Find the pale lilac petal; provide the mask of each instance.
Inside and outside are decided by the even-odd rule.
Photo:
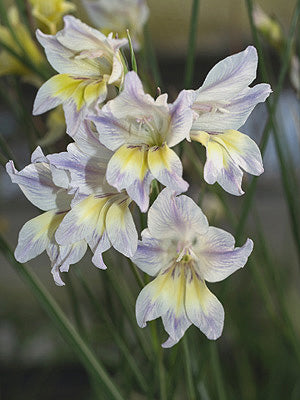
[[[114,153],[107,166],[106,176],[108,183],[116,188],[120,191],[123,189],[127,190],[130,196],[139,206],[142,212],[147,211],[149,203],[149,198],[150,184],[153,178],[148,169],[147,150],[139,146],[122,146]]]
[[[263,173],[264,169],[261,155],[260,150],[256,143],[248,136],[238,131],[229,130],[220,135],[216,135],[216,140],[226,149],[230,156],[233,161],[245,171],[253,175],[257,176]]]
[[[100,44],[106,40],[106,36],[100,32],[100,31],[89,26],[78,19],[70,15],[68,15],[63,18],[64,20],[64,29],[60,31],[56,34],[57,40],[65,47],[74,51],[79,52],[86,50],[98,49]]]
[[[183,90],[179,94],[176,100],[170,107],[171,117],[170,121],[169,132],[166,138],[167,143],[170,148],[174,146],[183,140],[189,138],[190,129],[191,129],[193,121],[193,112],[191,108],[193,101],[187,91]]]
[[[239,92],[249,85],[256,77],[257,64],[258,60],[256,49],[252,46],[248,46],[244,51],[228,57],[217,63],[208,74],[202,86],[197,90],[197,101],[205,102],[209,101],[224,100],[230,99],[239,94]]]
[[[103,259],[102,253],[108,250],[111,246],[111,244],[108,235],[106,231],[104,231],[99,240],[97,236],[98,235],[94,235],[93,239],[89,244],[94,254],[92,260],[93,263],[97,268],[105,270],[107,267],[104,262]]]
[[[187,318],[185,310],[184,301],[185,289],[182,290],[182,285],[184,288],[185,282],[184,271],[180,267],[177,271],[175,267],[174,271],[169,271],[165,274],[159,275],[141,291],[137,299],[136,306],[136,314],[137,322],[140,327],[145,327],[147,322],[155,319],[162,316],[162,318],[165,329],[172,339],[174,344],[180,340],[191,323]],[[168,341],[163,346],[168,346]]]
[[[152,237],[148,229],[147,229],[142,232],[142,241],[139,240],[137,250],[132,259],[133,262],[143,271],[152,276],[157,275],[164,265],[167,265],[170,260],[161,243],[161,241]]]
[[[148,162],[149,168],[153,176],[160,182],[164,185],[178,193],[186,192],[189,186],[187,182],[183,180],[182,176],[183,170],[182,166],[181,161],[174,151],[171,150],[166,144],[160,147],[153,147],[149,149],[148,156]]]
[[[91,242],[94,245],[98,243],[104,231],[104,215],[102,215],[106,206],[107,199],[103,198],[97,198],[91,195],[78,203],[66,214],[55,235],[56,241],[61,245],[68,245],[84,239],[90,244]]]
[[[247,87],[236,96],[224,103],[225,104],[219,103],[220,108],[215,111],[201,113],[193,123],[192,130],[199,130],[209,132],[223,132],[229,129],[239,129],[246,121],[250,114],[258,103],[264,102],[271,92],[270,84],[260,84],[251,88]],[[218,106],[217,102],[215,106]]]
[[[200,238],[195,245],[194,251],[198,257],[198,263],[201,270],[202,277],[209,282],[215,282],[223,280],[237,270],[241,268],[246,264],[247,260],[253,249],[253,242],[249,238],[241,248],[234,248],[235,241],[233,236],[224,230],[213,227],[209,227],[208,232]]]
[[[221,187],[229,193],[235,195],[239,196],[244,193],[241,187],[243,174],[242,170],[239,167],[231,158],[224,148],[217,143],[209,142],[207,149],[207,160],[204,167],[204,178],[207,183],[212,184],[218,182]],[[226,160],[226,163],[223,161]]]
[[[199,280],[197,276],[193,274],[192,278],[187,280],[186,285],[185,307],[188,319],[192,323],[196,326],[206,335],[208,339],[214,340],[220,337],[222,333],[224,322],[224,310],[222,305],[216,297],[208,289],[203,281]]]
[[[130,211],[128,207],[131,200],[126,200],[115,201],[109,208],[106,217],[106,230],[110,241],[113,247],[118,251],[128,257],[132,257],[135,253],[137,249],[138,237],[137,231]]]
[[[22,170],[18,172],[15,168],[13,162],[9,161],[6,165],[6,169],[13,183],[17,183],[24,194],[30,202],[42,210],[47,211],[53,209],[67,210],[70,204],[71,198],[65,190],[55,185],[53,181],[51,170],[48,164],[44,163],[40,163],[30,164]]]
[[[208,222],[201,210],[192,199],[184,195],[176,197],[174,193],[166,188],[159,195],[149,210],[148,217],[148,227],[152,236],[157,239],[164,239],[176,236],[179,241],[182,236],[185,240],[190,234],[197,234],[201,235],[208,231]]]
[[[62,219],[63,215],[58,214],[54,211],[49,211],[38,216],[26,222],[19,233],[18,244],[15,250],[15,256],[16,260],[23,263],[34,258],[39,255],[47,248],[51,241],[54,234]]]
[[[39,115],[57,107],[58,105],[62,104],[63,100],[60,96],[55,95],[57,89],[55,84],[57,75],[54,75],[41,86],[37,93],[37,95],[34,101],[33,110],[33,115]]]

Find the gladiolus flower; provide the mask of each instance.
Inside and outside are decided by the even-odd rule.
[[[189,326],[193,324],[197,327],[210,339],[216,339],[221,335],[224,322],[224,311],[222,305],[206,286],[205,281],[212,282],[221,281],[246,264],[247,260],[253,249],[253,243],[249,238],[241,248],[234,248],[235,241],[232,235],[221,229],[209,226],[206,218],[199,207],[188,197],[184,195],[176,197],[174,193],[166,188],[159,195],[149,210],[148,219],[148,228],[142,232],[142,239],[132,260],[140,269],[150,275],[156,278],[144,287],[137,298],[136,307],[136,316],[139,327],[146,327],[146,322],[161,317],[166,331],[169,335],[168,340],[161,346],[169,348],[179,341]]]
[[[243,173],[242,170],[254,175],[260,175],[263,171],[262,159],[259,148],[251,138],[237,130],[243,125],[254,108],[259,102],[264,102],[271,92],[270,84],[259,84],[252,87],[247,86],[256,78],[257,60],[257,53],[255,47],[249,46],[246,50],[224,59],[214,66],[207,76],[203,84],[198,90],[189,92],[193,98],[193,109],[195,113],[195,119],[191,131],[190,138],[199,142],[206,147],[207,159],[204,169],[204,178],[209,185],[217,182],[228,192],[235,195],[240,195],[244,193],[241,187]]]
[[[107,37],[100,32],[88,26],[72,16],[64,16],[65,27],[55,35],[46,35],[37,29],[37,38],[44,48],[49,62],[58,73],[42,85],[37,94],[34,104],[33,115],[39,115],[62,104],[65,112],[68,133],[73,136],[87,113],[105,101],[109,90],[114,90],[123,82],[124,70],[119,48],[127,43],[127,39],[113,39],[111,35]]]

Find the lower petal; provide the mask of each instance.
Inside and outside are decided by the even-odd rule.
[[[28,221],[22,228],[19,234],[18,244],[15,251],[15,258],[20,262],[26,262],[34,258],[42,253],[47,247],[50,243],[55,232],[57,228],[61,222],[65,214],[66,213],[60,214],[62,213],[57,214],[55,210],[44,213]]]
[[[108,163],[106,175],[108,183],[118,189],[119,191],[123,189],[129,189],[131,198],[138,204],[142,211],[146,211],[149,203],[149,194],[151,178],[151,175],[148,168],[147,155],[147,150],[140,146],[128,146],[124,145],[117,150]]]
[[[126,200],[120,200],[115,202],[110,206],[106,215],[106,228],[110,241],[112,245],[115,249],[123,254],[128,257],[132,257],[135,253],[137,249],[138,236],[134,222],[132,216],[128,207],[130,200],[124,199]]]
[[[162,345],[165,347],[169,347],[179,341],[184,334],[186,330],[191,324],[186,315],[184,304],[185,288],[185,280],[184,269],[173,267],[165,273],[160,275],[156,278],[142,290],[138,297],[136,305],[136,314],[138,325],[141,327],[145,327],[147,322],[155,319],[161,316],[166,331],[171,337]]]
[[[179,158],[174,151],[169,148],[165,143],[161,147],[153,147],[149,149],[148,156],[148,162],[149,168],[154,177],[160,182],[167,187],[179,193],[185,192],[188,188],[188,183],[183,180],[182,175],[183,170],[181,162]]]
[[[216,339],[221,336],[224,323],[224,310],[222,305],[216,297],[216,296],[212,294],[206,286],[204,281],[200,280],[193,270],[190,279],[187,279],[186,288],[185,307],[188,319],[196,326],[210,339]]]

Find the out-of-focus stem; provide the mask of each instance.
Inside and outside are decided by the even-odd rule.
[[[194,67],[195,51],[196,47],[197,27],[199,13],[199,9],[200,1],[198,0],[193,0],[191,15],[190,22],[190,27],[189,38],[187,58],[184,83],[184,86],[187,90],[191,87],[193,79]]]

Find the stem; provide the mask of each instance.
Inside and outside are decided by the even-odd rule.
[[[215,342],[211,342],[210,345],[210,349],[212,365],[215,377],[218,395],[218,400],[226,400],[227,398],[225,391],[223,379],[221,371],[219,356],[218,352],[217,345]]]
[[[145,40],[144,48],[146,49],[145,53],[146,51],[147,60],[150,66],[150,69],[154,78],[156,86],[158,86],[162,87],[162,81],[158,63],[153,44],[149,30],[148,25],[146,25],[144,29],[144,42]]]
[[[278,82],[273,97],[273,101],[270,106],[268,119],[264,129],[260,146],[262,155],[264,155],[272,126],[272,119],[277,107],[279,97],[288,70],[289,62],[292,50],[292,42],[297,26],[300,10],[300,2],[299,0],[293,15],[283,57],[284,62],[280,70]],[[244,200],[243,207],[235,235],[240,238],[245,226],[254,196],[257,183],[257,177],[254,177],[246,192]],[[254,24],[252,16],[252,1],[246,0],[250,21],[250,24]],[[258,52],[261,58],[262,52],[261,47],[258,40]],[[254,26],[253,34],[258,37]],[[251,12],[251,19],[250,17]]]
[[[190,353],[189,352],[188,341],[186,337],[184,336],[182,340],[183,343],[184,357],[186,374],[188,386],[189,398],[191,400],[196,400],[196,396],[194,384],[191,367]]]
[[[144,289],[143,288],[145,285],[137,268],[135,264],[128,258],[129,259],[127,259],[133,273],[138,284],[140,289]]]
[[[96,381],[100,384],[104,384],[114,400],[125,400],[115,385],[110,378],[98,359],[96,359],[93,353],[69,321],[65,314],[50,294],[32,271],[27,268],[27,266],[16,261],[10,248],[1,234],[0,237],[0,248],[3,253],[13,268],[20,274],[22,278],[35,294],[37,299],[58,328],[63,337],[76,353],[87,370],[94,376]]]
[[[190,88],[192,84],[193,80],[194,66],[195,52],[196,44],[197,26],[199,14],[199,10],[200,0],[193,0],[190,22],[190,29],[189,36],[188,51],[186,65],[185,77],[184,82],[184,88]]]

